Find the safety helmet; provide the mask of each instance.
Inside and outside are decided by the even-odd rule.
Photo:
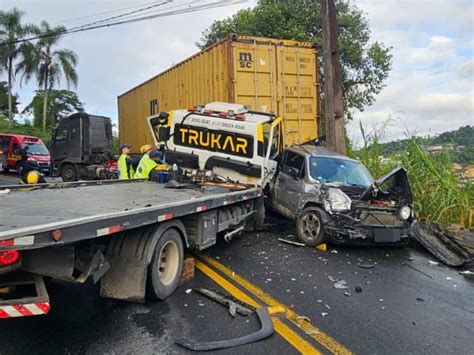
[[[153,146],[149,144],[144,144],[146,145],[142,145],[140,148],[140,151],[142,154],[152,149],[153,147]]]
[[[26,179],[27,184],[36,184],[39,182],[40,178],[40,173],[37,171],[31,171],[29,172],[28,173]]]

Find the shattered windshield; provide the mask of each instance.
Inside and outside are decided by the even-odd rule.
[[[373,183],[373,179],[369,172],[361,163],[348,160],[340,159],[329,157],[310,157],[310,173],[313,178],[323,183],[331,183],[337,185],[367,187]]]
[[[45,156],[49,155],[49,153],[47,149],[44,145],[40,144],[28,143],[23,144],[23,147],[29,146],[28,152],[29,154],[36,155]]]

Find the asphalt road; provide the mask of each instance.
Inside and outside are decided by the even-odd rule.
[[[399,249],[377,248],[330,247],[325,251],[280,243],[277,238],[293,233],[291,223],[272,220],[267,231],[243,234],[229,243],[222,242],[207,251],[192,281],[180,287],[171,298],[163,302],[149,301],[142,305],[99,298],[98,285],[73,285],[51,280],[47,284],[51,299],[52,308],[48,316],[5,320],[0,322],[0,354],[58,353],[83,354],[108,353],[187,353],[173,342],[176,337],[186,336],[197,340],[212,340],[238,337],[257,330],[260,326],[255,316],[232,318],[225,307],[190,290],[198,286],[231,292],[251,298],[260,304],[281,303],[288,311],[275,318],[282,325],[272,337],[260,342],[219,352],[249,354],[276,353],[295,354],[305,349],[320,353],[400,354],[413,353],[420,354],[473,353],[472,326],[474,322],[474,282],[458,274],[458,270],[430,263],[433,258],[418,247]],[[335,289],[334,279],[345,280],[349,289]],[[362,292],[355,292],[356,285],[361,287]]]

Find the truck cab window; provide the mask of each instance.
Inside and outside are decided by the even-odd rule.
[[[65,129],[61,129],[56,131],[55,141],[64,141],[66,140],[68,135],[68,131]]]
[[[282,172],[289,175],[293,175],[292,172],[296,172],[298,177],[302,177],[304,174],[304,157],[300,155],[291,152],[287,152],[286,157],[286,158],[283,165]]]

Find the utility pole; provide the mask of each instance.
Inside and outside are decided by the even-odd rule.
[[[323,44],[324,59],[325,103],[326,146],[330,149],[342,154],[346,153],[345,138],[345,126],[342,90],[341,69],[337,36],[336,9],[334,0],[321,0],[322,14]]]

